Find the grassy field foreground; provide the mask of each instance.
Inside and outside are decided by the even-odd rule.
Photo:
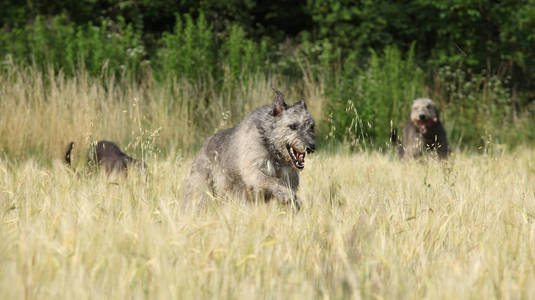
[[[123,178],[100,176],[75,177],[59,160],[47,168],[31,160],[19,163],[0,162],[0,298],[104,299],[109,298],[245,298],[336,298],[350,296],[369,298],[520,298],[535,295],[535,151],[523,148],[509,154],[479,155],[455,154],[449,162],[425,161],[406,163],[389,156],[375,153],[329,155],[320,153],[308,156],[299,193],[304,208],[296,214],[275,203],[253,205],[236,202],[217,202],[204,213],[184,212],[180,206],[181,183],[191,160],[170,155],[167,159],[149,161],[149,175],[146,182],[136,175]]]

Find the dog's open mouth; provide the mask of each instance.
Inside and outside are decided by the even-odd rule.
[[[415,125],[419,128],[421,132],[425,133],[427,130],[427,128],[431,126],[437,122],[439,120],[435,117],[433,118],[421,120],[417,120],[415,121]]]
[[[305,165],[305,152],[300,152],[293,147],[292,147],[288,145],[286,147],[292,162],[293,166],[298,169],[303,169]]]

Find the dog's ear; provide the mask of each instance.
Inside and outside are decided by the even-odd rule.
[[[303,107],[305,109],[307,109],[307,106],[304,98],[302,98],[294,104],[294,106],[298,106],[299,105]]]
[[[284,96],[280,91],[273,89],[273,90],[276,94],[275,100],[274,101],[272,115],[275,116],[279,116],[287,107],[287,105],[284,100]]]

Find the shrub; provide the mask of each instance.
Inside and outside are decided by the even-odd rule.
[[[527,106],[522,106],[515,103],[516,99],[509,87],[509,77],[499,75],[490,71],[475,73],[466,68],[454,68],[447,66],[439,69],[435,76],[434,83],[434,92],[445,108],[443,113],[445,126],[448,131],[451,142],[462,148],[483,149],[487,148],[489,143],[515,145],[524,141],[533,140],[533,134],[523,128],[516,128],[523,123],[525,128],[534,126],[532,114]],[[525,124],[524,120],[532,120],[530,124]],[[518,123],[518,119],[523,121]]]
[[[15,63],[26,65],[33,65],[38,69],[45,72],[51,67],[56,71],[62,70],[68,75],[74,75],[78,69],[86,69],[92,76],[100,76],[104,70],[111,74],[126,74],[135,76],[140,73],[143,58],[146,54],[141,38],[141,32],[134,30],[131,24],[126,24],[120,16],[115,23],[106,19],[100,26],[95,26],[90,23],[82,26],[77,26],[67,20],[65,16],[58,16],[51,18],[39,16],[34,20],[33,24],[1,34],[1,39],[5,47],[0,50],[0,54],[4,59],[8,58]]]
[[[163,77],[184,77],[198,80],[204,78],[213,77],[217,68],[216,64],[217,60],[217,53],[215,47],[215,35],[211,26],[208,25],[202,13],[195,21],[188,13],[183,16],[176,15],[176,23],[172,33],[164,33],[162,39],[162,47],[158,52],[157,58]]]
[[[360,69],[356,63],[350,63],[346,61],[340,78],[328,92],[331,99],[327,112],[330,122],[328,130],[331,138],[335,140],[348,142],[357,147],[366,147],[371,143],[381,144],[388,141],[390,134],[391,124],[399,127],[406,118],[412,99],[423,96],[422,91],[424,84],[424,77],[421,71],[414,62],[412,49],[404,59],[396,47],[388,47],[381,56],[371,49],[370,60],[366,67]]]
[[[239,25],[233,25],[230,30],[229,38],[227,40],[224,44],[224,64],[230,76],[231,81],[246,80],[248,76],[255,74],[259,72],[263,72],[268,70],[267,55],[267,42],[264,40],[258,43],[246,38],[245,32]]]

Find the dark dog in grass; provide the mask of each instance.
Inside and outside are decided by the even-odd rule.
[[[144,162],[134,159],[123,152],[120,149],[115,143],[108,141],[100,141],[89,147],[87,155],[87,166],[90,168],[103,168],[109,175],[113,172],[125,172],[133,166],[141,170],[148,168]],[[65,156],[65,160],[68,165],[71,166],[71,157],[74,146],[74,142],[71,142],[68,147]]]
[[[399,142],[396,129],[393,129],[391,135],[391,141],[394,146],[397,146],[400,157],[407,159],[417,158],[426,152],[436,153],[440,159],[446,159],[449,153],[449,146],[445,130],[440,121],[438,109],[433,101],[428,98],[420,98],[414,100],[411,109],[410,118],[404,128],[403,143]]]

